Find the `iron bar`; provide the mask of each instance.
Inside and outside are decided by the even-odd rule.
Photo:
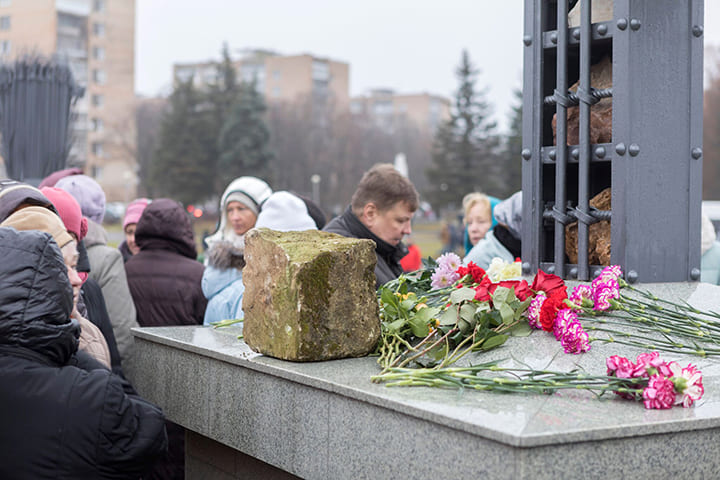
[[[558,35],[555,96],[556,102],[556,143],[563,146],[567,144],[567,100],[566,93],[568,89],[567,66],[568,18],[568,0],[558,0],[557,5],[557,31]],[[555,198],[553,212],[555,216],[554,229],[554,274],[564,278],[565,240],[565,227],[566,215],[563,210],[566,203],[566,185],[567,149],[558,147],[555,169]]]
[[[596,101],[594,96],[588,95],[591,91],[590,63],[591,59],[591,20],[592,0],[584,0],[581,5],[580,62],[580,75],[578,93],[581,100],[579,108],[579,145],[580,149],[579,156],[578,183],[578,232],[577,244],[578,258],[578,280],[589,280],[588,226],[586,222],[589,205],[589,167],[591,154],[590,145],[590,116],[591,102]]]

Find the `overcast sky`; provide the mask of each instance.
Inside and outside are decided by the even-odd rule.
[[[477,85],[488,87],[488,98],[494,106],[496,118],[503,130],[513,101],[512,91],[522,85],[523,0],[513,0],[275,0],[136,0],[136,89],[139,94],[150,96],[169,93],[171,83],[171,66],[177,62],[198,62],[219,58],[221,45],[225,40],[233,51],[248,48],[264,48],[288,55],[306,53],[350,63],[350,95],[360,95],[376,87],[390,88],[400,93],[430,93],[451,96],[457,87],[454,70],[459,61],[462,49],[467,49],[473,62],[480,70]],[[705,7],[705,44],[720,44],[720,0],[707,0]]]

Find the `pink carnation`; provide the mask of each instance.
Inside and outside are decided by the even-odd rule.
[[[690,364],[685,368],[681,368],[676,362],[670,362],[669,367],[672,371],[673,375],[670,379],[674,384],[676,392],[675,405],[682,405],[686,408],[690,407],[695,401],[700,399],[704,393],[704,388],[702,380],[702,372],[698,370],[694,365]]]
[[[575,286],[568,300],[579,307],[583,306],[583,300],[589,300],[591,303],[593,299],[593,291],[591,287],[587,285],[582,284]]]
[[[625,357],[614,355],[607,358],[606,362],[607,370],[607,375],[622,378],[633,378],[633,372],[636,366],[630,360]]]
[[[450,252],[442,255],[437,259],[438,265],[438,270],[442,270],[455,272],[462,264],[460,257],[454,253]]]
[[[561,339],[561,344],[564,348],[565,353],[577,354],[586,352],[590,350],[589,338],[587,334],[583,329],[579,321],[574,321],[566,329]]]
[[[555,336],[556,340],[560,341],[565,333],[569,325],[573,322],[577,322],[577,313],[572,310],[568,309],[561,309],[558,313],[553,324],[553,332]]]
[[[648,386],[643,391],[643,397],[645,408],[650,409],[668,409],[672,407],[675,401],[675,388],[672,381],[660,374],[656,374],[651,376],[648,382]]]
[[[619,297],[619,286],[617,281],[613,279],[609,279],[596,283],[593,280],[593,292],[594,310],[603,311],[607,310],[612,307],[611,300]]]
[[[540,323],[540,315],[542,306],[544,302],[547,298],[544,294],[537,294],[528,306],[527,313],[529,325],[533,328],[538,329],[542,329],[542,325]]]
[[[660,371],[661,366],[665,363],[660,358],[658,352],[652,352],[648,353],[642,353],[637,356],[635,366],[632,373],[632,377],[638,378],[641,377],[649,377],[655,373],[660,373],[666,376],[670,376],[670,372],[664,368]]]
[[[593,282],[597,281],[601,281],[613,280],[617,281],[622,275],[622,268],[618,265],[612,265],[604,268],[599,275]]]
[[[431,275],[431,287],[436,289],[443,288],[451,286],[454,282],[458,280],[459,276],[455,271],[439,268]]]

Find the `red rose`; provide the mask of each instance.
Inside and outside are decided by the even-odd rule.
[[[496,286],[486,277],[484,277],[475,288],[476,293],[474,299],[480,301],[491,301],[491,296]]]
[[[541,308],[539,321],[544,331],[552,331],[555,319],[559,310],[565,307],[564,301],[567,297],[565,290],[556,290],[553,295],[548,297],[543,303]]]
[[[567,290],[563,280],[559,277],[555,275],[546,273],[539,269],[530,288],[535,292],[543,291],[549,297],[553,295],[557,291],[561,290],[567,298]]]
[[[515,287],[515,294],[519,300],[523,301],[530,297],[534,295],[528,284],[526,280],[520,280]]]

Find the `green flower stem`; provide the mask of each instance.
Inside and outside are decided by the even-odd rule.
[[[399,367],[403,367],[412,361],[418,358],[427,353],[434,348],[438,346],[448,338],[452,334],[456,333],[457,329],[455,328],[450,330],[444,335],[424,349],[413,356],[405,360],[397,366]],[[429,335],[420,343],[422,343],[433,335]]]

